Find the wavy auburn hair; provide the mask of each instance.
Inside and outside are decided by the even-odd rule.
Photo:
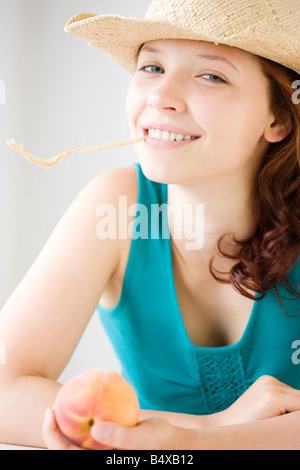
[[[215,279],[223,283],[230,283],[241,294],[251,299],[256,299],[256,294],[260,294],[259,299],[263,298],[269,290],[274,289],[283,308],[278,291],[278,284],[281,283],[294,296],[300,298],[300,294],[296,286],[292,286],[287,277],[288,274],[298,259],[300,252],[300,104],[294,104],[292,98],[295,91],[292,85],[296,80],[300,80],[300,75],[295,72],[269,60],[260,58],[264,72],[270,83],[270,91],[271,107],[277,119],[290,121],[292,129],[288,136],[281,142],[270,144],[269,149],[263,159],[257,175],[254,191],[254,211],[257,225],[256,232],[246,241],[234,240],[240,248],[238,255],[230,255],[221,250],[221,243],[224,237],[219,240],[218,251],[210,261],[210,271]],[[237,261],[229,273],[229,279],[224,280],[213,267],[214,260],[219,254]]]

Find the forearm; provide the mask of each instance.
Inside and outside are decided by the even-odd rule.
[[[0,390],[0,443],[39,447],[45,447],[41,433],[44,414],[45,410],[53,405],[57,393],[61,385],[47,379],[39,377],[31,377],[21,377],[5,384],[1,383]]]
[[[186,438],[183,445],[185,449],[220,450],[300,450],[300,411],[273,418],[260,421],[229,426],[212,427],[207,429],[186,430]]]
[[[221,421],[221,413],[213,414],[215,415],[202,416],[179,413],[176,413],[159,411],[145,410],[140,410],[140,420],[143,420],[151,418],[161,418],[166,420],[174,426],[193,429],[198,428],[202,428],[201,429],[219,425]]]

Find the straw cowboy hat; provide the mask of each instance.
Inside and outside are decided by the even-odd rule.
[[[147,41],[165,39],[184,39],[204,41],[236,47],[277,62],[300,73],[300,0],[153,0],[147,13],[145,19],[132,18],[124,16],[108,15],[96,15],[88,13],[82,13],[71,18],[65,27],[66,31],[82,38],[90,44],[107,52],[112,58],[131,73],[135,73],[137,54],[140,46]]]

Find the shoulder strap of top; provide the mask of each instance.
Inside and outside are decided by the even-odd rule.
[[[167,185],[151,181],[144,174],[141,168],[140,164],[135,164],[137,170],[138,186],[138,196],[137,213],[135,221],[135,230],[133,235],[133,239],[138,238],[156,240],[159,238],[169,238],[169,231],[167,215],[167,204],[168,200],[167,191]]]
[[[150,180],[145,176],[143,172],[140,164],[136,163],[134,165],[137,171],[138,185],[139,190],[138,203],[144,204],[148,209],[151,209],[151,204],[160,203],[167,203],[167,185],[165,184],[155,182]]]

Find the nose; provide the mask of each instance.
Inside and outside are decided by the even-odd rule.
[[[169,111],[173,112],[182,113],[187,109],[187,105],[184,96],[184,85],[181,80],[177,77],[172,76],[162,75],[158,83],[152,91],[149,96],[147,102],[148,106],[155,109]]]

